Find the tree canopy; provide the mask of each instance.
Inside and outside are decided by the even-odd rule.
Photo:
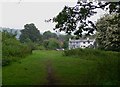
[[[56,25],[54,29],[54,30],[63,31],[69,34],[74,33],[74,35],[81,36],[82,36],[82,32],[84,31],[88,32],[85,34],[88,35],[93,34],[94,30],[96,30],[96,27],[94,23],[88,19],[90,17],[96,14],[97,12],[96,13],[95,9],[100,8],[104,10],[109,10],[109,12],[110,14],[115,13],[120,13],[120,1],[118,2],[104,2],[106,1],[102,2],[102,1],[94,3],[92,2],[88,2],[78,1],[76,5],[73,7],[65,6],[61,12],[55,17],[52,19],[51,19],[47,21],[51,21],[51,20],[56,23]]]
[[[119,21],[120,15],[116,14],[114,15],[106,15],[100,19],[98,21],[96,25],[97,29],[97,39],[99,47],[99,48],[107,50],[118,51],[120,51],[120,24],[119,26],[120,22],[120,19]]]
[[[21,29],[20,41],[23,42],[27,42],[31,41],[34,42],[38,42],[36,43],[40,42],[41,38],[40,32],[39,31],[33,23],[29,24],[24,25],[24,29],[22,31]]]
[[[51,31],[45,31],[43,34],[43,39],[56,38],[58,37],[56,33],[52,33]]]

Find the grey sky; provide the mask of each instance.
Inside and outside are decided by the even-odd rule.
[[[54,24],[52,23],[48,23],[44,22],[46,18],[47,19],[51,18],[55,16],[62,10],[65,5],[72,6],[74,6],[75,5],[77,0],[75,0],[75,2],[71,1],[73,2],[47,2],[48,1],[44,2],[21,2],[20,4],[17,2],[5,2],[0,5],[2,7],[1,9],[1,13],[2,17],[1,15],[2,20],[0,24],[0,27],[6,27],[18,29],[23,29],[24,25],[28,23],[34,23],[38,29],[42,32],[49,30],[53,31]],[[92,16],[92,20],[95,20],[100,17],[103,13],[103,11],[99,10],[100,13],[93,17]]]

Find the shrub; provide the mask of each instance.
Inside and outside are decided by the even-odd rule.
[[[47,49],[54,50],[58,48],[61,48],[61,44],[58,40],[54,38],[49,38],[51,39],[46,40],[43,42],[43,46]]]
[[[3,43],[2,46],[2,65],[4,66],[10,64],[10,62],[18,59],[19,56],[21,58],[24,57],[32,52],[32,49],[28,46],[19,42],[16,38],[14,38],[16,37],[11,34],[7,32],[2,32],[2,38],[3,36],[2,43]]]
[[[38,47],[37,45],[37,50],[45,50],[46,48],[44,46],[40,45]]]
[[[64,52],[66,56],[74,55],[77,56],[85,56],[86,54],[89,55],[104,55],[104,53],[102,52],[100,52],[100,50],[95,49],[97,50],[87,48],[85,49],[77,48],[79,49],[66,50]]]

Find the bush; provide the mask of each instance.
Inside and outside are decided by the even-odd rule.
[[[46,48],[44,46],[40,45],[39,46],[38,45],[36,49],[39,50],[45,50]]]
[[[4,66],[10,64],[10,62],[11,62],[18,59],[18,56],[20,58],[24,57],[29,54],[31,54],[32,50],[29,46],[26,45],[19,42],[16,38],[14,38],[16,37],[11,34],[7,32],[2,32],[2,38],[3,36],[2,43],[3,43],[2,46],[2,65]]]
[[[85,56],[86,54],[89,55],[103,55],[102,51],[101,53],[100,50],[95,50],[87,48],[85,49],[77,48],[79,49],[66,50],[64,52],[66,56],[74,55],[77,56]]]
[[[58,48],[61,48],[61,44],[58,40],[54,38],[49,38],[51,39],[46,40],[43,42],[43,46],[47,49],[54,50]]]

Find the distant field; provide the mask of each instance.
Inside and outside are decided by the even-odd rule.
[[[27,57],[16,62],[13,62],[11,65],[3,67],[3,85],[49,85],[53,84],[58,85],[119,85],[120,81],[119,76],[120,60],[119,58],[120,54],[111,52],[107,53],[106,51],[105,55],[100,56],[100,54],[98,51],[98,56],[96,53],[95,55],[91,54],[91,56],[87,54],[80,56],[74,56],[76,55],[69,56],[65,56],[63,51],[41,51],[35,50],[37,51],[33,51],[33,54]]]

